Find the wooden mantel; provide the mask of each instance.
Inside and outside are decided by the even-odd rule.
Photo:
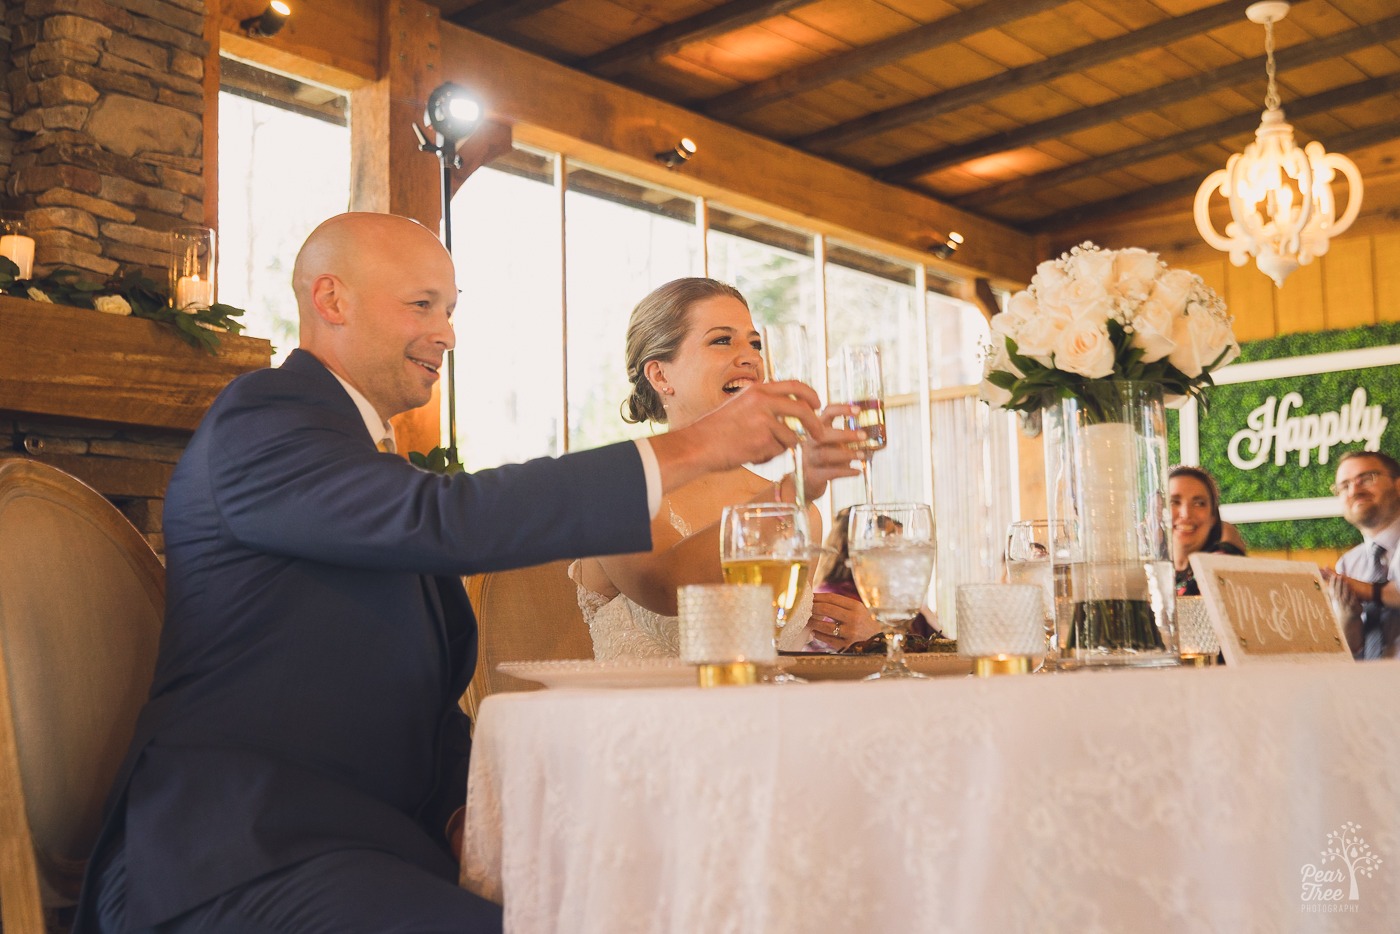
[[[149,320],[0,296],[0,411],[32,414],[122,425],[193,431],[218,393],[238,374],[270,365],[271,345],[267,340],[223,334],[219,352],[213,355],[184,343],[170,328]]]

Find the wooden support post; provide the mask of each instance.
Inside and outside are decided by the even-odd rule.
[[[421,123],[428,95],[442,82],[439,9],[419,0],[385,0],[382,10],[379,78],[353,90],[351,132],[352,160],[351,210],[391,213],[413,218],[436,233],[440,231],[440,165],[433,155],[419,151],[411,124]],[[441,401],[437,389],[428,405],[396,417],[393,421],[400,451],[427,451],[441,443]]]

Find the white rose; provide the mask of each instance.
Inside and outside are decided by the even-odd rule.
[[[1038,306],[1027,295],[1027,303],[1033,310],[1030,314],[1019,315],[998,326],[1000,319],[1009,316],[1007,312],[992,318],[992,329],[994,333],[1002,333],[1016,340],[1018,353],[1032,358],[1044,366],[1051,367],[1053,354],[1060,334],[1072,319],[1066,311],[1051,307]]]
[[[1113,274],[1113,253],[1095,248],[1090,248],[1073,255],[1069,261],[1071,278],[1083,279],[1098,283],[1101,288],[1106,288]]]
[[[994,333],[985,349],[984,373],[999,371],[1011,372],[1018,377],[1025,375],[1010,361],[1005,335]]]
[[[1066,302],[1075,320],[1083,320],[1103,326],[1115,312],[1115,301],[1100,282],[1089,280],[1077,280],[1066,293]]]
[[[1058,369],[1079,374],[1092,379],[1109,377],[1113,372],[1115,355],[1114,348],[1106,328],[1102,323],[1083,318],[1075,318],[1062,332],[1057,343],[1054,361]]]
[[[983,380],[979,386],[979,399],[996,408],[1003,408],[1010,402],[1012,397],[1010,392],[999,387],[987,380]]]
[[[1120,297],[1138,300],[1145,298],[1152,290],[1154,281],[1161,270],[1157,254],[1137,248],[1128,248],[1116,252],[1113,257],[1113,282],[1112,291]]]
[[[1187,307],[1185,314],[1176,318],[1173,336],[1177,348],[1169,355],[1169,362],[1187,376],[1194,379],[1219,357],[1225,354],[1219,365],[1224,366],[1240,354],[1228,318],[1204,305],[1192,301]]]
[[[1045,287],[1054,288],[1067,282],[1069,278],[1064,268],[1062,260],[1050,260],[1039,263],[1031,285],[1038,290]]]
[[[27,294],[30,299],[37,302],[48,303],[53,303],[51,298],[41,290],[32,286],[27,288]]]
[[[1153,298],[1143,303],[1138,309],[1131,322],[1133,330],[1131,337],[1131,345],[1144,351],[1142,362],[1151,363],[1159,360],[1171,353],[1177,347],[1173,337],[1177,316],[1172,309]]]
[[[1195,274],[1179,269],[1168,269],[1155,283],[1149,299],[1162,305],[1176,314],[1184,312],[1188,301],[1198,284],[1204,285]]]
[[[116,295],[107,295],[94,298],[94,309],[102,313],[125,316],[133,313],[130,305],[123,297]]]

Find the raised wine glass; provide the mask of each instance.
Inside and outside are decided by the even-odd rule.
[[[794,380],[811,385],[810,348],[806,327],[800,324],[787,323],[764,326],[762,335],[765,376],[769,381]],[[798,505],[803,511],[803,520],[805,524],[806,492],[803,459],[799,449],[795,447],[791,452],[794,466],[795,498]],[[801,438],[806,438],[806,429],[798,419],[788,418],[785,423]]]
[[[1046,646],[1043,669],[1054,672],[1058,663],[1058,643],[1056,623],[1057,601],[1068,598],[1068,565],[1064,560],[1068,552],[1068,534],[1064,520],[1033,519],[1015,521],[1009,526],[1006,555],[1006,570],[1008,583],[1032,584],[1042,589]],[[1058,563],[1052,560],[1057,554],[1063,559]]]
[[[885,666],[865,680],[925,677],[908,668],[904,658],[903,644],[911,621],[923,605],[934,569],[936,552],[932,511],[928,505],[909,503],[863,504],[852,507],[849,517],[848,547],[852,573],[862,600],[880,624],[886,640]]]
[[[856,408],[856,414],[846,418],[846,428],[865,430],[866,439],[854,445],[865,487],[865,503],[873,503],[875,497],[870,463],[874,453],[885,448],[887,442],[880,349],[877,345],[865,344],[843,347],[839,354],[841,379],[840,401]]]
[[[721,564],[726,583],[764,584],[773,592],[775,647],[800,595],[806,587],[813,555],[804,510],[795,503],[753,503],[724,507],[721,521]],[[800,683],[803,679],[780,671],[770,680],[780,683]]]

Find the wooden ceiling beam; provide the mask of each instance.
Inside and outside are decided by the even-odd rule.
[[[1042,61],[1010,70],[921,99],[873,113],[787,141],[792,145],[813,152],[828,152],[847,144],[891,130],[900,128],[1049,81],[1059,77],[1198,35],[1223,25],[1240,21],[1252,0],[1227,0],[1185,16],[1172,18],[1106,41],[1096,41]]]
[[[1122,196],[1082,205],[1072,209],[1059,211],[1032,222],[1020,224],[1019,229],[1031,234],[1051,234],[1087,220],[1125,213],[1179,197],[1194,194],[1204,180],[1203,176],[1185,178],[1141,190]],[[1400,138],[1400,118],[1388,122],[1355,130],[1327,141],[1330,152],[1349,152]]]
[[[876,177],[884,181],[905,182],[924,174],[993,154],[1009,151],[1097,126],[1256,79],[1264,74],[1265,58],[1260,56],[1091,107],[909,159],[873,172]],[[1282,72],[1344,55],[1359,49],[1400,38],[1400,14],[1329,37],[1303,42],[1276,52],[1278,70]]]
[[[601,76],[615,76],[640,63],[670,54],[688,44],[708,39],[781,14],[798,7],[809,4],[816,0],[733,0],[686,19],[656,29],[598,53],[572,62],[570,66]]]
[[[865,46],[818,60],[698,103],[698,110],[719,119],[730,119],[769,104],[891,63],[937,47],[955,43],[978,33],[1069,2],[1065,0],[1003,0],[995,3],[986,3]]]
[[[1138,164],[1148,160],[1182,152],[1202,144],[1232,137],[1255,130],[1260,120],[1256,112],[1249,112],[1213,124],[1034,175],[1014,179],[952,200],[955,205],[971,210],[980,210],[990,205],[1032,191],[1049,189],[1074,181]],[[1293,119],[1331,110],[1400,90],[1400,72],[1390,75],[1359,82],[1315,95],[1286,102],[1284,109],[1286,116]]]
[[[448,16],[444,17],[445,21],[468,28],[489,33],[503,25],[560,4],[563,0],[481,0],[471,7],[457,11]]]

